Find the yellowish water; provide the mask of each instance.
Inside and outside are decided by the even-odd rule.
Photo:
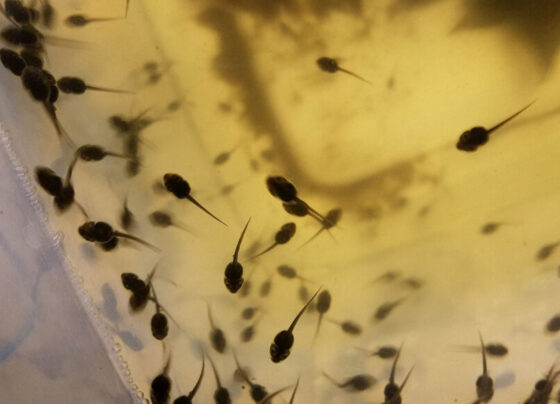
[[[51,34],[86,42],[76,48],[48,47],[49,69],[55,76],[75,75],[97,85],[135,90],[135,96],[91,92],[81,96],[62,96],[58,103],[59,118],[77,144],[95,143],[114,151],[123,147],[106,119],[113,114],[133,115],[148,109],[147,116],[161,119],[143,132],[141,173],[133,179],[126,178],[122,160],[78,164],[74,177],[77,198],[93,220],[104,220],[116,225],[125,196],[139,223],[132,233],[162,248],[161,256],[130,244],[108,254],[83,242],[75,230],[84,221],[77,209],[59,217],[44,194],[52,228],[63,232],[65,250],[97,307],[103,312],[102,286],[107,283],[117,297],[121,329],[130,330],[144,345],[138,352],[114,335],[135,384],[148,396],[150,382],[163,366],[162,344],[151,337],[149,323],[153,308],[133,316],[126,310],[128,292],[121,287],[120,273],[131,270],[143,277],[159,262],[155,286],[160,300],[182,328],[172,323],[165,347],[172,357],[173,398],[192,389],[201,366],[198,344],[206,346],[235,402],[250,402],[250,397],[233,378],[232,347],[260,384],[272,391],[301,380],[295,403],[381,402],[392,362],[368,357],[354,347],[373,348],[385,344],[404,345],[397,370],[397,382],[415,365],[403,394],[403,403],[468,403],[476,399],[475,380],[482,372],[481,355],[456,352],[454,345],[478,345],[478,330],[486,340],[505,343],[511,352],[503,359],[489,358],[489,371],[495,382],[494,403],[522,402],[557,359],[559,339],[545,332],[545,324],[558,311],[558,253],[540,261],[535,258],[541,246],[560,240],[558,138],[559,72],[556,62],[557,29],[550,21],[560,10],[549,1],[534,1],[535,9],[521,2],[481,1],[322,1],[224,1],[132,0],[127,20],[92,24],[79,30],[60,24]],[[62,173],[70,160],[40,108],[21,89],[16,79],[3,72],[1,80],[6,96],[0,98],[0,118],[13,134],[16,150],[29,169],[42,164]],[[297,298],[298,281],[280,278],[275,272],[279,264],[289,264],[321,286],[332,294],[331,319],[356,321],[363,326],[363,335],[352,337],[326,321],[315,344],[311,344],[318,314],[307,312],[298,324],[291,356],[279,365],[270,362],[268,348],[275,334],[289,324],[303,303]],[[268,175],[283,175],[295,183],[302,198],[322,214],[337,206],[344,211],[340,225],[300,248],[320,227],[315,220],[289,216],[265,188]],[[227,292],[222,276],[247,218],[252,218],[239,256],[254,289],[245,299]],[[169,172],[177,172],[190,182],[195,198],[229,225],[223,226],[190,204],[153,191],[153,183]],[[534,100],[535,104],[491,136],[489,143],[472,154],[455,148],[460,133],[474,126],[491,127]],[[121,2],[65,0],[56,5],[60,18],[77,11],[93,16],[121,15]],[[252,262],[245,251],[253,242],[266,247],[281,224],[296,221],[295,239]],[[366,372],[380,380],[374,388],[360,394],[341,391],[320,374],[324,370],[338,379]],[[205,300],[210,302],[215,322],[225,331],[229,346],[224,355],[211,351]],[[238,335],[248,323],[239,317],[243,308],[253,305],[263,310],[253,342],[242,344]],[[155,209],[167,209],[190,230],[154,228],[146,217]],[[368,80],[369,84],[343,73],[329,74],[316,67],[320,56],[337,57],[341,66]],[[389,269],[424,282],[418,291],[411,291],[398,282],[373,282]],[[407,298],[383,322],[370,320],[378,305],[403,297]],[[216,386],[208,367],[197,402],[208,402]],[[148,84],[144,63],[155,60],[165,72],[156,84]],[[212,161],[219,153],[236,148],[227,162],[217,167]],[[271,295],[260,299],[257,288],[272,278]],[[487,222],[504,223],[490,235],[480,233]],[[179,111],[165,112],[167,103],[181,100]],[[231,184],[234,190],[224,195],[221,189]]]

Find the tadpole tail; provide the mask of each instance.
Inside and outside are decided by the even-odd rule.
[[[250,387],[253,387],[253,383],[252,383],[247,375],[240,365],[236,354],[234,350],[232,348],[232,351],[234,359],[236,366],[244,380],[248,383]]]
[[[112,89],[101,87],[96,86],[86,85],[86,88],[90,90],[97,91],[108,92],[112,93],[127,94],[135,94],[135,92],[130,91],[126,90]]]
[[[163,374],[167,375],[168,374],[171,363],[171,354],[169,354],[167,361],[162,371],[162,375]]]
[[[48,103],[44,103],[44,106],[49,118],[53,124],[58,135],[59,139],[64,140],[69,147],[75,148],[75,144],[67,133],[62,126],[57,118],[56,113],[56,109],[52,104]]]
[[[322,288],[322,286],[321,286],[303,307],[299,312],[292,322],[288,330],[291,333],[293,330],[299,319],[315,298]]]
[[[74,155],[74,157],[69,166],[67,170],[67,172],[65,180],[65,184],[70,184],[72,173],[73,175],[73,170],[79,158],[79,155],[77,151],[76,151]]]
[[[410,375],[414,369],[414,366],[412,366],[399,388],[399,394],[401,393],[405,386],[408,380]]]
[[[186,198],[190,201],[196,206],[198,207],[210,216],[227,227],[228,225],[224,222],[214,215],[209,211],[205,208],[191,196],[190,195]]]
[[[338,382],[332,377],[324,371],[322,371],[322,374],[332,383],[338,387],[343,387],[341,386],[343,385]]]
[[[251,260],[252,260],[258,257],[263,255],[268,252],[274,248],[279,244],[275,243],[263,251],[256,255],[255,255],[248,259]]]
[[[274,397],[290,388],[291,386],[292,385],[288,386],[287,386],[275,391],[275,392],[269,394],[264,398],[260,401],[259,400],[258,404],[265,404],[270,402]]]
[[[339,66],[338,70],[354,77],[366,83],[371,85],[372,83],[360,76],[350,71],[340,67]]]
[[[212,330],[216,329],[211,312],[210,304],[205,299],[205,301],[207,305],[207,309],[208,317]]]
[[[105,151],[105,154],[108,156],[114,157],[127,159],[131,158],[131,156],[115,152],[107,151]]]
[[[213,370],[214,375],[216,380],[216,382],[219,388],[222,388],[221,382],[217,371],[214,363],[212,359],[208,353],[204,352],[210,363]]]
[[[401,351],[404,344],[404,341],[399,348],[393,363],[389,379],[390,383],[394,384],[394,380],[396,368],[397,363],[400,356]]]
[[[323,313],[320,313],[319,317],[315,331],[312,342],[313,346],[314,345],[318,336],[321,326],[323,317]]]
[[[103,17],[101,18],[90,18],[89,17],[88,22],[104,22],[111,21],[122,20],[125,18],[121,17]]]
[[[126,19],[128,15],[129,6],[130,0],[126,0],[125,10],[124,17]]]
[[[161,252],[161,249],[135,236],[129,234],[116,231],[115,233],[114,231],[114,236],[119,237],[126,238],[137,242],[149,248],[153,251],[159,253]]]
[[[296,196],[295,200],[300,203],[304,205],[307,209],[311,217],[318,221],[322,224],[326,221],[327,222],[331,222],[326,220],[326,218],[304,201],[297,197]]]
[[[85,210],[82,205],[75,200],[74,199],[74,203],[78,208],[82,214],[85,218],[87,220],[91,219]]]
[[[297,249],[301,249],[302,248],[308,244],[322,233],[325,229],[326,228],[322,227],[311,237]]]
[[[298,389],[300,380],[300,379],[299,375],[294,389],[292,395],[290,399],[289,404],[293,404],[293,402],[295,398],[296,393]]]
[[[478,331],[480,343],[481,345],[482,354],[483,364],[483,375],[486,376],[487,376],[487,366],[486,351],[481,333]]]
[[[534,100],[526,106],[520,110],[504,120],[499,123],[491,128],[487,130],[488,134],[492,133],[493,132],[510,121],[517,116],[530,107],[530,106],[536,102],[536,100]]]
[[[248,226],[251,220],[251,217],[250,217],[247,222],[241,234],[237,244],[236,247],[233,257],[233,261],[236,262],[237,262],[238,255],[242,241],[243,239]]]
[[[203,378],[205,367],[205,358],[203,354],[202,361],[202,368],[198,379],[195,385],[187,397],[192,400],[192,399],[196,394],[201,384]]]

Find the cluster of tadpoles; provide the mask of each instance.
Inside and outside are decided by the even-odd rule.
[[[102,221],[87,221],[78,228],[78,233],[87,241],[95,243],[101,246],[102,249],[106,251],[110,251],[114,249],[118,246],[119,238],[125,238],[139,243],[149,248],[158,254],[161,250],[157,247],[137,237],[130,234],[114,230],[110,224]]]
[[[126,91],[116,90],[93,86],[76,77],[62,77],[57,80],[54,75],[44,68],[45,41],[51,37],[46,36],[37,28],[36,23],[41,22],[48,28],[52,27],[54,19],[54,10],[47,0],[41,0],[41,10],[26,6],[19,0],[5,0],[2,8],[0,4],[0,11],[12,25],[1,30],[0,35],[5,42],[19,50],[17,51],[6,48],[0,48],[0,60],[4,67],[12,73],[20,78],[23,86],[35,101],[42,103],[44,108],[53,124],[59,137],[64,139],[72,145],[72,141],[60,123],[57,117],[55,104],[59,97],[59,91],[69,94],[82,94],[87,90],[91,90],[127,93]]]
[[[75,191],[72,182],[72,176],[75,165],[80,160],[86,162],[99,161],[108,156],[112,156],[122,158],[127,158],[127,156],[121,154],[108,151],[97,145],[83,145],[76,150],[74,157],[69,166],[64,180],[51,169],[47,167],[40,166],[35,168],[35,176],[38,183],[45,192],[54,197],[54,203],[59,212],[65,212],[74,202],[78,207],[87,219],[88,215],[80,204],[75,201]]]
[[[131,292],[129,300],[129,308],[132,313],[137,313],[143,310],[149,301],[154,302],[156,311],[152,317],[150,322],[152,335],[156,339],[161,341],[167,337],[169,330],[167,315],[170,315],[162,306],[159,302],[153,284],[153,278],[157,267],[156,265],[145,280],[140,279],[135,273],[122,273],[121,276],[123,287]]]

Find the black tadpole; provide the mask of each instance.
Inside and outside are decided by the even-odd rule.
[[[254,259],[268,252],[274,248],[278,245],[282,245],[288,243],[292,239],[295,234],[296,230],[296,223],[290,222],[283,225],[280,229],[275,235],[275,241],[272,245],[261,252],[250,258],[250,260]]]
[[[370,375],[366,374],[361,374],[353,376],[348,378],[342,382],[338,382],[327,373],[323,371],[323,375],[336,386],[342,389],[345,389],[352,392],[359,392],[364,391],[372,387],[376,384],[377,380],[376,378]]]
[[[289,389],[292,386],[288,386],[281,388],[269,394],[259,401],[258,400],[258,404],[263,404],[270,403],[273,398],[285,391]],[[290,403],[292,402],[291,400]]]
[[[216,380],[217,388],[214,394],[214,400],[216,404],[231,404],[231,399],[228,390],[222,386],[217,370],[213,361],[211,357],[206,353],[207,358],[210,362]]]
[[[92,17],[82,14],[74,14],[67,17],[65,21],[68,26],[75,27],[82,27],[90,23],[95,22],[104,22],[109,21],[122,20],[122,17],[108,17],[106,18]]]
[[[25,60],[16,52],[6,48],[2,48],[0,51],[0,60],[4,67],[10,71],[17,76],[21,76],[22,73],[26,66]]]
[[[104,159],[105,157],[110,156],[120,158],[128,158],[128,156],[115,152],[105,150],[103,147],[97,145],[87,144],[88,145],[83,145],[78,148],[75,153],[75,159],[80,159],[87,162],[94,161],[99,161]]]
[[[546,377],[546,378],[538,380],[535,385],[530,397],[525,400],[522,404],[547,404],[550,400],[550,396],[554,387],[556,380],[560,375],[560,371],[555,371],[554,364],[550,369]]]
[[[63,77],[57,80],[57,86],[63,93],[70,94],[83,94],[87,90],[92,90],[97,91],[117,93],[126,94],[133,94],[133,92],[128,91],[124,90],[112,89],[94,86],[85,83],[82,79],[75,77]]]
[[[401,393],[404,388],[409,377],[414,368],[413,366],[407,374],[400,387],[395,384],[395,375],[396,367],[403,345],[401,344],[393,363],[388,384],[385,386],[384,391],[385,399],[383,404],[401,404],[402,400]]]
[[[494,394],[494,383],[492,378],[488,374],[486,352],[485,346],[483,341],[482,336],[479,331],[480,347],[481,345],[482,357],[483,371],[481,375],[477,378],[476,383],[477,400],[472,404],[480,404],[489,402],[492,398]]]
[[[5,0],[4,5],[4,11],[6,16],[19,24],[28,24],[31,20],[31,16],[29,11],[23,4],[20,0]]]
[[[319,68],[323,71],[330,73],[342,72],[352,76],[366,83],[371,84],[371,83],[360,76],[350,71],[340,67],[336,59],[328,57],[319,57],[316,62]]]
[[[188,182],[181,177],[180,175],[171,173],[164,174],[164,185],[167,190],[175,195],[179,199],[187,199],[210,216],[227,227],[227,224],[214,215],[204,207],[190,195],[191,191],[191,188]]]
[[[238,256],[241,245],[243,239],[248,226],[250,222],[251,218],[249,218],[239,238],[233,255],[233,260],[226,267],[224,275],[224,282],[227,289],[232,293],[236,293],[242,286],[244,281],[243,276],[243,267],[238,261]]]
[[[135,224],[135,220],[134,215],[128,206],[128,197],[125,197],[122,210],[120,216],[120,225],[126,230],[130,230]]]
[[[250,394],[253,400],[258,403],[262,401],[268,394],[267,390],[264,386],[254,383],[250,380],[248,376],[239,363],[237,356],[233,351],[233,355],[236,366],[243,379],[249,384],[250,388]]]
[[[321,221],[321,228],[310,238],[303,244],[299,247],[301,248],[308,244],[318,236],[324,231],[326,230],[333,239],[335,238],[332,235],[329,230],[333,227],[337,225],[340,220],[342,216],[342,209],[336,208],[329,211],[325,216],[324,220]]]
[[[153,284],[150,283],[153,296],[153,300],[156,306],[156,313],[152,316],[151,321],[151,331],[153,336],[158,340],[162,340],[166,338],[168,334],[169,330],[168,321],[167,317],[162,311],[162,307],[159,303]]]
[[[536,101],[534,101],[529,104],[514,114],[494,126],[489,129],[480,126],[474,127],[467,131],[466,131],[460,136],[456,146],[458,150],[469,152],[474,152],[481,146],[488,142],[490,134],[492,133],[504,125],[531,106]]]
[[[214,349],[219,353],[224,353],[227,346],[227,341],[224,333],[221,329],[216,327],[213,318],[211,311],[210,305],[207,301],[208,316],[211,328],[210,335],[209,334],[211,344]]]
[[[308,214],[321,223],[326,219],[324,217],[297,196],[297,190],[293,184],[284,177],[278,176],[269,176],[266,180],[267,187],[270,193],[284,202],[284,208],[289,213],[298,216],[304,216]]]
[[[291,348],[294,342],[293,330],[295,327],[299,319],[315,298],[321,289],[321,286],[315,293],[312,297],[302,308],[296,316],[287,330],[283,330],[276,335],[273,342],[270,347],[270,355],[272,362],[277,363],[282,361],[288,357],[290,353]]]
[[[314,343],[317,338],[322,322],[323,317],[326,312],[330,309],[331,301],[331,296],[329,290],[324,290],[317,296],[317,302],[315,308],[319,314],[319,317],[313,339]]]
[[[205,359],[203,355],[202,362],[202,366],[200,374],[195,385],[188,395],[183,395],[177,398],[173,401],[173,404],[192,404],[192,401],[197,392],[198,391],[202,381],[204,373],[205,367]]]
[[[114,238],[126,238],[137,242],[151,249],[156,252],[160,252],[161,250],[153,245],[135,236],[129,234],[116,231],[106,222],[95,222],[89,221],[79,227],[78,231],[81,236],[88,241],[103,244],[109,242]]]
[[[171,362],[171,357],[169,357],[166,364],[164,368],[160,374],[154,378],[151,384],[150,395],[153,404],[167,404],[169,400],[170,396],[171,386],[171,380],[168,375],[169,370]]]
[[[35,49],[31,48],[24,48],[24,49],[20,51],[20,55],[26,65],[27,65],[42,69],[43,67],[43,59],[39,51]]]

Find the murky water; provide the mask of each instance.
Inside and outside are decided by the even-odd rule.
[[[88,90],[82,95],[59,94],[56,114],[75,146],[61,142],[41,103],[32,100],[18,78],[4,68],[1,73],[0,119],[4,130],[3,174],[1,204],[3,257],[20,255],[30,262],[10,265],[0,301],[7,326],[0,331],[0,397],[13,402],[32,402],[40,393],[6,388],[26,378],[65,403],[64,390],[86,395],[86,402],[121,402],[125,389],[137,400],[150,396],[150,385],[170,356],[171,400],[193,389],[202,366],[201,345],[211,358],[234,402],[252,402],[247,384],[234,380],[234,351],[253,379],[272,392],[300,381],[294,403],[382,403],[393,361],[363,351],[404,344],[394,378],[398,385],[414,366],[402,394],[402,403],[473,402],[478,397],[475,383],[483,369],[478,332],[489,343],[503,343],[509,350],[505,357],[488,356],[488,372],[494,383],[493,403],[523,402],[556,362],[560,343],[545,327],[557,311],[558,223],[558,82],[557,51],[560,35],[556,22],[560,9],[557,1],[429,1],[387,0],[374,2],[299,0],[177,1],[131,0],[127,18],[71,27],[64,20],[72,14],[111,18],[123,16],[126,1],[52,1],[58,17],[52,31],[37,23],[46,38],[45,68],[57,78],[76,75],[88,85],[135,92],[124,94]],[[128,159],[110,156],[98,162],[77,161],[72,176],[76,199],[92,221],[103,221],[159,247],[159,252],[122,238],[112,252],[81,238],[76,229],[87,220],[75,205],[61,215],[46,192],[24,188],[38,166],[49,167],[63,178],[78,146],[91,143],[117,153],[129,153],[123,146],[137,139],[139,174],[130,176]],[[151,335],[150,320],[157,308],[151,301],[141,313],[131,313],[120,274],[131,271],[144,280],[157,264],[152,286],[170,322],[164,345]],[[299,296],[302,285],[310,296],[320,287],[330,293],[331,302],[314,341],[319,317],[316,307],[304,313],[294,329],[295,343],[288,358],[277,364],[270,360],[269,347],[278,332],[288,327],[306,300]],[[341,208],[341,220],[306,244],[326,224],[318,217],[290,215],[266,187],[269,176],[284,176],[296,186],[300,198],[321,215]],[[238,253],[250,291],[228,292],[223,274],[248,219],[252,218]],[[474,153],[457,149],[460,134],[476,126],[491,128],[534,101],[530,107],[495,131]],[[177,173],[190,183],[192,197],[227,227],[185,199],[178,199],[161,187],[165,173]],[[341,382],[356,374],[370,374],[377,383],[360,393],[336,387],[323,373]],[[294,237],[257,258],[251,257],[273,244],[276,232],[288,221],[297,224]],[[210,402],[216,385],[209,361],[195,402]],[[211,347],[208,306],[215,326],[224,331],[228,346],[222,354]],[[86,371],[99,375],[89,384],[76,351],[102,363]],[[117,115],[134,121],[142,129],[118,131],[108,118]],[[172,226],[157,226],[150,217],[157,210],[171,215]],[[125,202],[136,221],[124,230],[119,220]],[[343,70],[329,72],[316,62],[323,56]],[[250,342],[242,341],[241,332],[252,324],[256,332]],[[359,333],[345,332],[340,325],[346,320],[359,325]],[[294,267],[298,277],[281,276],[278,266]],[[242,319],[241,312],[250,306],[259,308],[251,320]],[[273,400],[289,402],[292,386]],[[56,318],[66,323],[53,328],[40,326]],[[384,318],[378,313],[389,304],[392,308]],[[61,232],[54,246],[49,232]],[[540,249],[552,245],[546,258]],[[77,349],[63,356],[66,346]]]

